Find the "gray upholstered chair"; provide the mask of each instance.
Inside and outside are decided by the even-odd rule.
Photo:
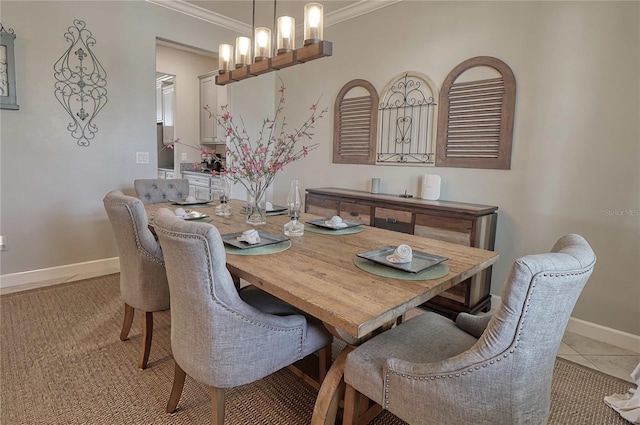
[[[167,407],[167,412],[174,412],[181,395],[186,375],[211,387],[211,424],[223,425],[224,421],[224,390],[256,381],[320,350],[320,379],[324,378],[330,362],[332,337],[321,323],[300,313],[289,305],[255,287],[249,286],[238,292],[226,267],[226,254],[219,231],[211,224],[190,222],[179,219],[168,209],[162,208],[155,214],[154,225],[164,253],[171,297],[171,342],[175,365],[175,374],[172,390]]]
[[[169,199],[176,199],[174,200],[185,199],[189,194],[189,183],[188,179],[138,179],[134,181],[134,187],[138,198],[145,204],[151,204],[169,202]]]
[[[595,255],[586,241],[580,236],[572,234],[560,238],[550,253],[524,256],[515,261],[505,285],[501,304],[492,316],[459,315],[455,323],[434,313],[424,313],[368,341],[348,354],[344,378],[347,385],[345,399],[345,425],[354,423],[367,405],[363,395],[410,424],[492,424],[546,424],[549,414],[551,384],[555,358],[571,312],[594,267]]]
[[[134,197],[128,196],[119,191],[111,191],[105,196],[103,203],[112,226],[118,248],[120,265],[120,288],[121,296],[125,303],[125,313],[120,338],[124,342],[128,337],[136,309],[142,312],[142,345],[139,356],[138,365],[142,370],[146,368],[150,352],[153,330],[153,312],[169,309],[169,290],[161,248],[148,227],[148,221],[144,206],[140,200]]]

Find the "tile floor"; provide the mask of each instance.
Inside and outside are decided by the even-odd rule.
[[[616,377],[632,382],[630,375],[640,362],[640,353],[621,348],[608,344],[567,331],[564,336],[563,340],[558,352],[558,356],[560,357]]]
[[[558,356],[585,366],[619,378],[631,382],[630,374],[640,362],[640,353],[624,349],[567,331],[564,336],[562,343],[559,349]],[[85,274],[34,283],[12,286],[1,290],[0,295],[67,282],[94,277],[94,275]],[[416,309],[414,314],[418,314],[424,311]],[[120,270],[113,270],[114,274]],[[103,272],[98,275],[108,274]],[[408,317],[412,317],[409,312]]]

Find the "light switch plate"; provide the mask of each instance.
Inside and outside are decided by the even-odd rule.
[[[136,152],[136,163],[139,164],[149,164],[149,153],[147,152]]]
[[[187,159],[187,153],[182,153],[181,156],[181,161],[186,161]]]

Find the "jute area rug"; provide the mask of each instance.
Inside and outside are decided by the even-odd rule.
[[[172,384],[173,364],[170,347],[170,312],[154,315],[154,334],[148,370],[140,371],[136,366],[141,334],[140,317],[136,316],[129,340],[124,343],[118,339],[123,312],[123,304],[119,297],[119,274],[1,296],[1,412],[0,421],[3,425],[32,424],[127,424],[209,424],[209,393],[207,388],[188,377],[177,411],[170,415],[164,411]],[[309,424],[317,391],[285,369],[255,383],[229,390],[226,397],[227,425],[265,424]],[[550,425],[588,424],[628,424],[602,402],[604,396],[627,391],[631,384],[558,358],[554,374]],[[375,425],[400,425],[405,424],[388,412],[383,412],[371,423]]]

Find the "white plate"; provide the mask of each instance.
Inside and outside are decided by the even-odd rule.
[[[183,200],[179,200],[169,199],[170,202],[176,205],[181,205],[185,206],[192,205],[197,205],[206,204],[211,202],[213,201],[199,199],[194,201],[190,201],[190,202]]]
[[[204,214],[197,211],[189,211],[186,216],[184,216],[180,217],[186,220],[195,220],[204,218],[209,217],[207,214]]]

